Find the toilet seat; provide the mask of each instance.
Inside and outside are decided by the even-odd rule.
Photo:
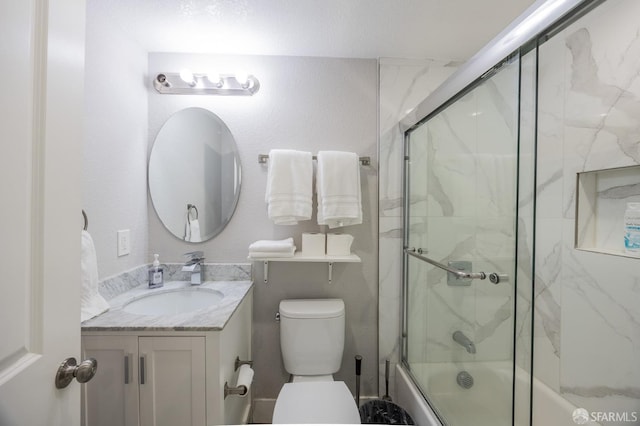
[[[352,395],[344,382],[308,382],[286,383],[281,390],[276,401],[272,424],[361,424],[359,412]]]

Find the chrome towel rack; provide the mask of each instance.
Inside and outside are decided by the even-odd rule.
[[[370,166],[371,164],[371,159],[368,155],[363,157],[359,157],[359,161],[361,166]],[[269,159],[269,155],[265,154],[259,154],[258,157],[258,163],[261,164],[266,164],[268,159]],[[313,160],[317,160],[317,156],[313,155],[312,158]]]

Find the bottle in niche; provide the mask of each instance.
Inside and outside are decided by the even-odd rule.
[[[624,247],[627,254],[640,255],[640,202],[631,202],[627,204],[624,219]]]
[[[157,288],[162,287],[164,283],[163,274],[163,269],[160,265],[159,258],[159,254],[154,254],[154,259],[152,267],[148,270],[149,276],[149,288]]]

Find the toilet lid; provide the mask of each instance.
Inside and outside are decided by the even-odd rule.
[[[277,398],[273,416],[273,424],[360,424],[360,416],[353,397],[344,382],[308,382],[288,383],[283,386]]]

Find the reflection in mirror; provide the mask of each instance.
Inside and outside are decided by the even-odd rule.
[[[233,136],[224,122],[215,114],[207,110],[193,107],[181,110],[170,117],[161,128],[156,138],[150,155],[148,173],[149,189],[154,208],[164,226],[177,238],[194,243],[207,241],[221,232],[233,215],[240,194],[241,172],[238,152]]]

